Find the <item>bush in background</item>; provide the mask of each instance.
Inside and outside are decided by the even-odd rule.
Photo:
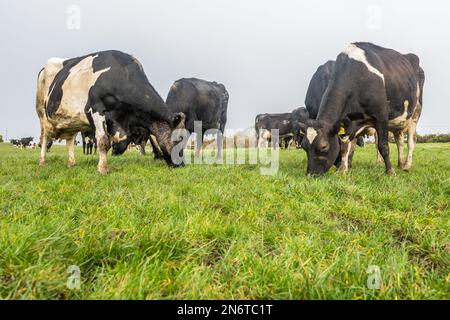
[[[426,135],[417,135],[417,142],[420,143],[439,143],[450,142],[450,134],[428,134]]]

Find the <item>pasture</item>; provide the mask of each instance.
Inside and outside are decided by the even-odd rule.
[[[142,158],[134,149],[119,157],[108,157],[112,173],[104,177],[96,174],[97,156],[82,156],[80,147],[76,148],[77,167],[67,170],[65,146],[54,146],[49,154],[46,168],[37,167],[39,150],[17,150],[6,144],[0,144],[0,299],[7,299],[336,299],[450,299],[450,227],[449,223],[450,173],[450,144],[417,144],[412,173],[398,172],[396,177],[385,176],[383,167],[375,165],[375,147],[371,145],[357,149],[351,172],[344,176],[334,170],[320,179],[306,177],[306,154],[298,150],[280,150],[280,170],[277,176],[262,176],[257,165],[189,165],[180,169],[170,169],[162,162],[155,162],[151,153]],[[68,268],[71,264],[79,266],[81,274],[80,290],[67,288]],[[366,284],[369,275],[366,270],[372,265],[380,267],[381,285],[380,289],[369,289]],[[396,165],[396,147],[391,144],[391,158]]]

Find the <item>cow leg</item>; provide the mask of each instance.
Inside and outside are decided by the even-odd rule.
[[[348,159],[348,168],[350,169],[352,168],[352,164],[353,158],[356,148],[357,142],[352,146]]]
[[[140,145],[140,154],[143,156],[147,155],[146,154],[145,148],[146,144],[147,141],[143,140]]]
[[[91,113],[95,127],[95,133],[99,154],[99,162],[97,167],[97,171],[101,174],[107,174],[109,170],[107,163],[107,153],[111,147],[111,143],[106,131],[106,120],[104,115],[102,115],[98,112],[93,112]]]
[[[196,140],[195,154],[195,158],[199,158],[200,156],[200,152],[202,148],[203,142],[203,132],[201,136],[198,135],[198,132],[196,135],[197,142]]]
[[[398,167],[399,169],[403,169],[404,165],[404,155],[403,151],[404,147],[404,132],[402,131],[398,131],[394,133],[394,136],[396,141],[398,152]]]
[[[417,138],[416,135],[416,128],[417,124],[413,122],[408,128],[408,153],[406,162],[404,166],[403,165],[403,170],[408,171],[411,169],[412,165],[413,156],[413,152],[415,147]]]
[[[150,135],[150,141],[154,155],[154,159],[163,159],[163,155],[162,152],[159,147],[157,143],[156,138],[152,135]]]
[[[86,143],[83,139],[82,145],[83,149],[83,155],[87,154],[86,153]]]
[[[346,142],[342,142],[341,147],[341,160],[340,164],[339,169],[342,173],[347,173],[349,168],[349,159],[352,147],[353,141],[350,141]]]
[[[41,136],[41,150],[40,155],[39,166],[45,166],[46,162],[46,157],[48,138],[47,136],[44,132]]]
[[[383,163],[383,159],[380,152],[379,153],[378,146],[378,134],[376,133],[374,134],[376,149],[377,156],[376,163],[378,165],[382,165]]]
[[[385,165],[385,170],[386,174],[391,175],[395,175],[395,172],[393,168],[390,160],[389,153],[388,133],[389,133],[388,129],[388,125],[387,121],[382,121],[384,122],[377,122],[375,128],[377,132],[378,140],[378,149],[380,153],[383,158]]]
[[[217,159],[222,159],[223,140],[223,131],[219,130],[217,132]]]
[[[67,165],[69,169],[75,165],[75,157],[74,150],[75,140],[76,136],[74,136],[66,140],[66,144],[68,155],[68,163]]]

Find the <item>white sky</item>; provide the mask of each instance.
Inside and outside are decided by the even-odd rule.
[[[212,0],[142,0],[50,1],[0,0],[1,41],[0,78],[0,133],[4,135],[6,129],[10,138],[39,135],[39,124],[35,109],[36,75],[49,57],[74,57],[101,50],[116,49],[135,55],[143,64],[148,77],[164,100],[173,81],[182,77],[197,77],[224,83],[230,94],[227,128],[234,130],[251,126],[257,113],[265,112],[286,112],[304,104],[304,98],[310,78],[319,65],[330,59],[334,59],[349,41],[370,41],[405,53],[412,52],[419,56],[426,75],[423,110],[418,129],[419,133],[450,132],[450,79],[450,6],[448,1],[372,0],[288,1],[244,0],[240,1]],[[67,26],[69,15],[66,11],[71,4],[80,7],[80,29],[71,30]]]

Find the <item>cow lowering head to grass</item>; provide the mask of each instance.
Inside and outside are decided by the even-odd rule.
[[[413,151],[415,144],[416,128],[422,107],[422,95],[424,80],[424,73],[419,64],[419,58],[413,54],[401,54],[393,50],[384,48],[370,43],[352,43],[337,57],[335,68],[320,105],[317,118],[301,124],[301,130],[305,137],[302,142],[302,147],[307,151],[308,157],[307,173],[311,175],[322,175],[330,169],[339,154],[339,138],[347,144],[369,127],[375,128],[378,138],[378,149],[384,160],[387,174],[394,174],[389,155],[388,132],[392,131],[394,136],[398,136],[397,143],[399,150],[399,167],[405,171],[411,168]],[[403,158],[403,134],[408,132],[408,156],[405,162]],[[349,147],[346,156],[352,151]]]
[[[194,78],[183,78],[174,82],[170,89],[166,100],[166,104],[172,112],[183,112],[186,116],[186,130],[190,133],[196,132],[195,122],[201,122],[201,137],[196,138],[200,141],[196,145],[195,155],[199,157],[203,139],[203,136],[211,130],[215,131],[217,135],[217,158],[222,158],[223,138],[225,128],[227,120],[227,112],[229,96],[228,92],[223,84],[214,81],[210,81]],[[154,147],[155,156],[158,156],[158,149]]]
[[[182,165],[182,162],[173,163],[171,155],[172,150],[178,142],[176,138],[171,140],[174,129],[184,128],[184,114],[170,112],[163,100],[149,82],[140,63],[132,56],[119,51],[104,51],[70,59],[51,58],[38,75],[37,101],[36,107],[41,127],[41,145],[46,146],[48,139],[66,139],[68,154],[68,167],[73,166],[75,162],[74,155],[74,149],[75,137],[78,132],[94,129],[99,153],[98,173],[105,174],[108,170],[106,155],[113,142],[116,153],[123,153],[138,131],[143,128],[150,131],[157,139],[167,164],[174,167]],[[45,165],[46,148],[42,146],[41,150],[40,165]]]

